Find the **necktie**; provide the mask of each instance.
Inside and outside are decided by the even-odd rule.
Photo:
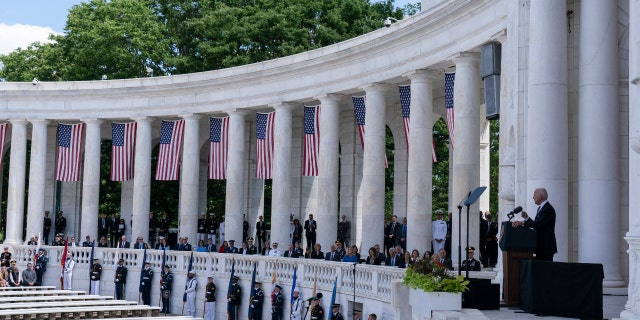
[[[335,259],[334,258],[334,254],[332,251],[330,259],[331,260]]]
[[[541,207],[540,205],[537,209],[537,213],[539,213],[541,209]]]
[[[394,266],[395,266],[395,258],[396,257],[392,258],[391,265]]]

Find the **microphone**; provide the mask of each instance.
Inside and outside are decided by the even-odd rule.
[[[519,213],[523,210],[522,206],[518,206],[514,208],[507,216],[509,218],[509,222],[510,221],[514,218],[515,214]]]

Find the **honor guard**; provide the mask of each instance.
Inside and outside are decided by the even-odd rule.
[[[294,289],[294,298],[291,304],[290,319],[293,320],[301,320],[302,318],[302,312],[304,304],[304,302],[300,297],[300,292],[298,288]]]
[[[146,262],[143,270],[142,271],[142,280],[140,284],[139,292],[142,297],[143,304],[147,305],[151,305],[151,289],[153,276],[153,272],[150,262]]]
[[[344,320],[343,316],[340,313],[340,304],[333,304],[332,309],[332,315],[330,318],[330,319],[335,320]]]
[[[91,268],[90,276],[91,280],[90,285],[91,283],[91,288],[90,293],[93,295],[99,295],[100,293],[100,283],[101,277],[102,267],[99,263],[99,259],[98,258],[94,258],[93,264]]]
[[[39,252],[35,267],[37,279],[36,282],[38,286],[42,285],[42,281],[43,275],[46,270],[46,266],[47,266],[49,260],[44,249],[40,249]]]
[[[251,315],[250,319],[258,320],[262,320],[262,311],[264,299],[264,290],[260,287],[261,283],[256,281],[254,284],[254,293],[251,299],[250,305],[251,311]]]
[[[115,285],[115,299],[118,300],[123,300],[124,298],[124,292],[126,281],[127,273],[127,269],[124,265],[124,261],[123,259],[119,259],[118,266],[116,269],[115,277],[114,281]]]
[[[213,281],[213,277],[210,273],[207,280],[208,281],[205,292],[205,320],[215,320],[215,303],[216,299],[215,297],[216,287]]]
[[[311,306],[311,314],[310,319],[313,320],[319,320],[323,319],[324,315],[324,311],[321,305],[320,304],[320,299],[316,296],[315,298],[314,296]]]
[[[272,320],[280,320],[282,319],[283,309],[283,302],[284,300],[283,295],[281,292],[282,288],[281,286],[276,284],[274,291],[274,293],[272,299]]]
[[[239,278],[234,275],[231,290],[227,295],[228,307],[228,320],[237,320],[237,309],[241,302],[241,288],[238,282]]]
[[[481,270],[481,266],[479,261],[475,259],[474,258],[474,254],[475,248],[470,246],[466,248],[468,257],[467,258],[462,264],[461,269],[463,271],[479,271]]]
[[[195,305],[196,295],[197,281],[195,278],[195,271],[191,270],[188,273],[188,279],[186,284],[184,293],[186,296],[187,315],[191,317],[195,316],[196,307]]]
[[[160,312],[165,314],[170,313],[170,301],[171,291],[173,276],[170,270],[170,266],[165,264],[162,274],[162,278],[160,284],[161,294],[162,308]]]

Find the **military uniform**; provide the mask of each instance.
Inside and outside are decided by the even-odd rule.
[[[215,296],[216,288],[215,283],[211,282],[207,284],[205,292],[205,319],[208,320],[214,320],[215,316],[215,303],[216,299]]]
[[[272,320],[281,320],[283,316],[283,303],[284,299],[283,294],[279,291],[273,295],[272,300]]]
[[[227,295],[228,305],[228,319],[232,320],[236,320],[237,316],[237,309],[241,302],[241,287],[237,282],[239,278],[234,276],[234,281],[232,285],[231,290]]]
[[[170,313],[170,300],[171,292],[173,277],[172,273],[169,271],[164,272],[162,273],[161,288],[162,308],[160,312],[165,314]]]
[[[142,274],[142,281],[140,285],[140,290],[138,291],[142,293],[142,296],[143,304],[147,305],[151,305],[151,291],[153,275],[153,270],[149,267],[151,266],[145,266],[145,269],[143,269]]]
[[[323,319],[324,315],[324,311],[321,305],[319,303],[318,305],[314,305],[311,310],[311,315],[310,319],[313,320],[319,320]]]
[[[119,264],[116,270],[115,279],[114,281],[115,283],[116,300],[123,300],[124,298],[124,289],[126,282],[127,272],[127,268],[123,265]],[[123,262],[122,258],[119,262]]]
[[[198,219],[197,224],[198,232],[197,230],[198,236],[198,240],[205,240],[207,236],[206,216],[203,214],[201,218]]]
[[[102,266],[98,263],[94,263],[91,268],[90,276],[91,278],[91,288],[90,293],[94,295],[99,295],[100,293],[100,282],[101,278]]]
[[[474,259],[473,255],[475,250],[475,248],[470,246],[470,247],[465,248],[468,254],[468,258],[464,261],[463,262],[461,268],[462,271],[480,271],[481,269],[481,265],[479,261],[475,259]]]
[[[10,263],[12,256],[12,255],[10,252],[6,251],[1,254],[0,255],[0,266],[3,266],[8,268],[10,267]]]
[[[52,224],[51,218],[47,215],[43,218],[43,228],[44,226],[43,234],[43,238],[46,246],[47,245],[49,244],[49,236]],[[48,211],[45,212],[48,213]]]
[[[40,286],[41,284],[42,286],[42,281],[43,275],[46,270],[46,267],[48,263],[48,258],[47,256],[41,253],[44,253],[44,250],[40,250],[41,254],[40,253],[36,262],[35,268],[36,272],[36,285]]]
[[[255,289],[254,294],[251,298],[251,305],[250,303],[252,317],[251,315],[250,319],[258,320],[262,320],[262,310],[264,299],[264,292],[262,288],[259,287]]]

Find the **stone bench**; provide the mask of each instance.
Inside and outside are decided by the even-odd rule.
[[[21,291],[40,290],[54,290],[57,288],[54,286],[28,286],[10,287],[6,286],[8,287],[0,287],[0,292],[7,291]]]
[[[117,305],[115,306],[79,307],[60,307],[29,309],[18,309],[0,310],[0,320],[12,320],[41,319],[45,318],[50,319],[92,319],[141,317],[145,318],[158,316],[161,308],[142,305],[137,305],[125,306]]]
[[[67,301],[82,301],[109,300],[113,300],[113,297],[109,296],[87,295],[67,295],[57,296],[30,296],[20,297],[22,296],[14,297],[4,297],[0,299],[0,302],[5,303],[38,302],[51,302],[55,301],[63,303]]]
[[[112,306],[123,306],[123,310],[129,306],[134,305],[138,305],[138,303],[134,301],[118,300],[77,300],[60,302],[62,301],[48,301],[32,302],[0,303],[0,310],[17,309],[51,308],[52,307],[83,307],[81,306],[89,307]]]
[[[21,296],[56,295],[84,295],[87,293],[83,291],[59,290],[32,290],[10,291],[0,291],[0,299],[5,298],[3,297]]]

